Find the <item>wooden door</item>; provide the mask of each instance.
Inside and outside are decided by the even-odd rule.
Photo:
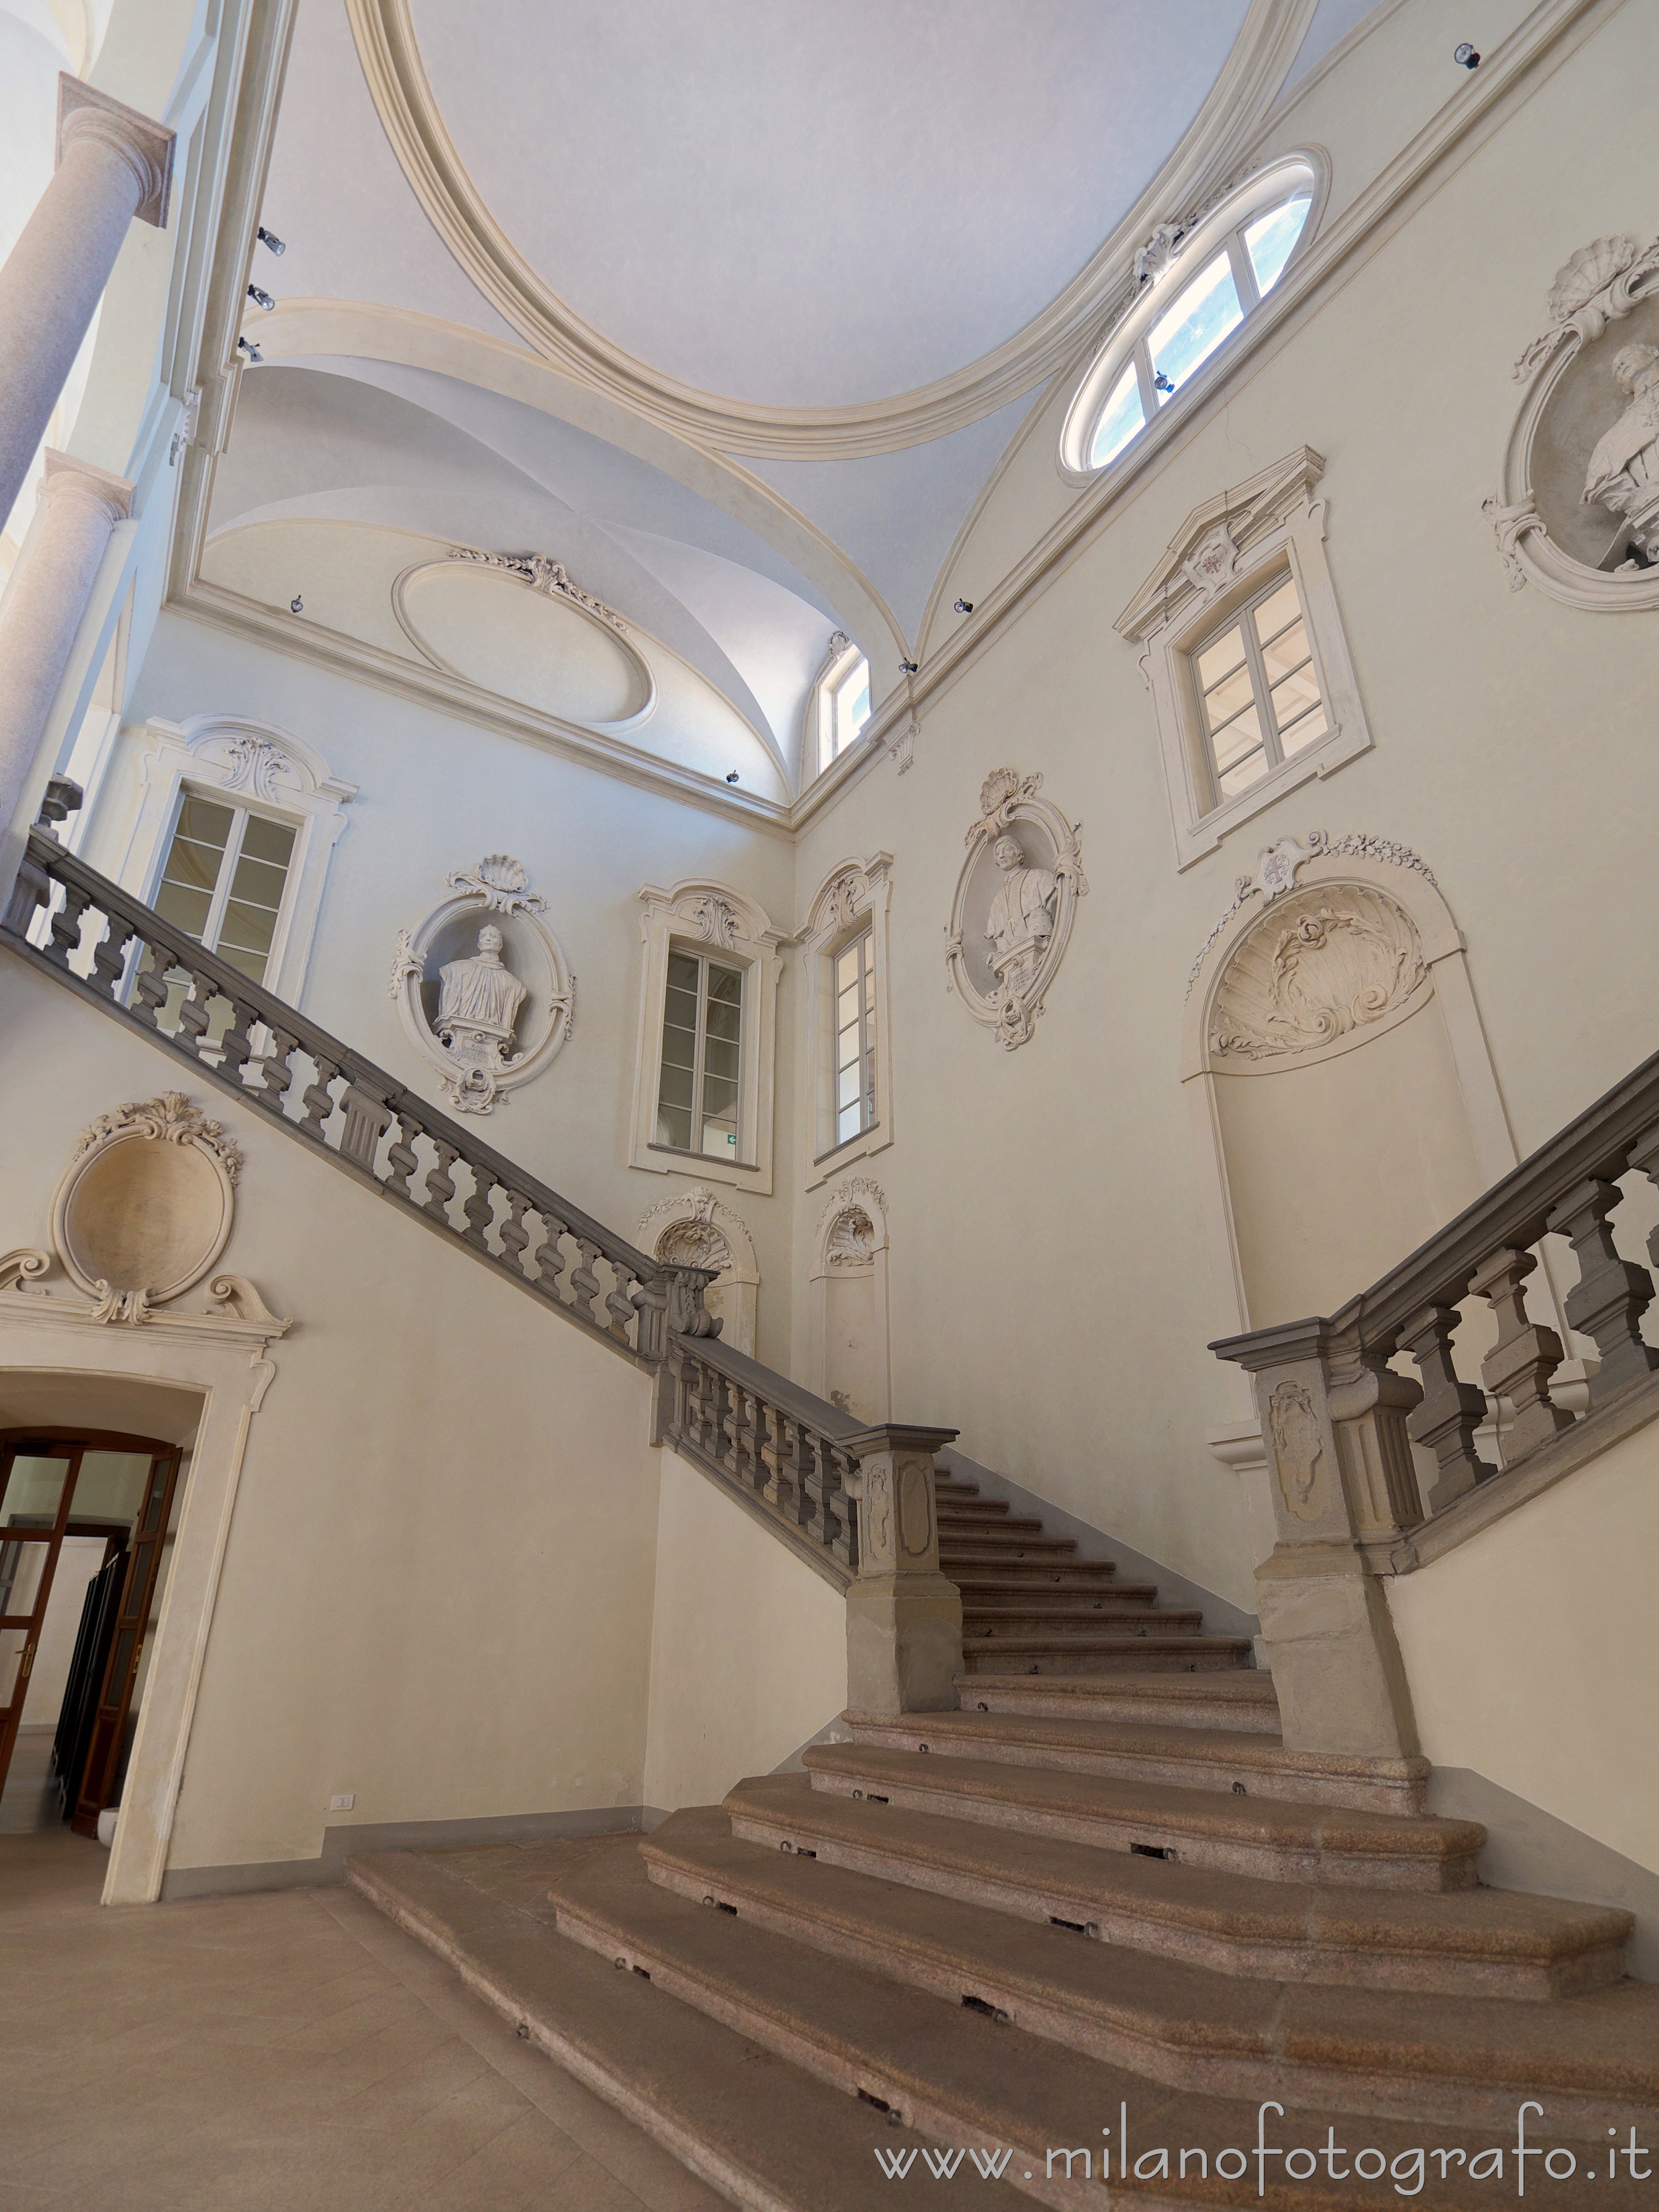
[[[99,1816],[113,1792],[127,1719],[157,1591],[164,1543],[181,1455],[179,1447],[163,1446],[155,1452],[142,1505],[136,1520],[120,1602],[70,1825],[74,1832],[94,1837]]]
[[[20,1435],[0,1441],[0,1789],[3,1786],[14,1752],[83,1446],[82,1441]]]

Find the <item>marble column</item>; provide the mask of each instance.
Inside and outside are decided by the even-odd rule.
[[[57,171],[0,272],[0,526],[9,514],[134,218],[164,227],[173,152],[174,133],[66,74],[59,76]]]
[[[10,823],[30,775],[99,568],[114,526],[131,515],[134,485],[97,468],[48,449],[39,498],[42,509],[0,605],[0,836]]]

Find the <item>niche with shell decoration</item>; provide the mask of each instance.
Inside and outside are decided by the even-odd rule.
[[[753,1241],[741,1217],[708,1186],[694,1186],[649,1209],[641,1218],[639,1231],[641,1247],[664,1263],[717,1270],[717,1279],[705,1291],[707,1311],[721,1320],[720,1342],[748,1356],[755,1356],[759,1272]]]
[[[815,1243],[811,1290],[814,1385],[819,1395],[856,1419],[871,1424],[890,1419],[891,1390],[889,1323],[887,1202],[880,1186],[866,1176],[852,1176],[835,1188],[821,1216]]]

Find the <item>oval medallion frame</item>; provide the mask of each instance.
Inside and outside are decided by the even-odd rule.
[[[446,1100],[458,1113],[490,1113],[505,1094],[543,1073],[568,1041],[574,1024],[576,981],[560,942],[543,919],[546,898],[528,888],[527,871],[510,855],[495,854],[465,870],[452,870],[446,881],[453,895],[436,905],[413,930],[400,930],[388,987],[407,1041],[442,1077]],[[499,933],[501,963],[526,988],[499,1055],[470,1054],[454,1037],[447,1047],[437,1025],[441,968],[471,955],[478,933],[491,926]]]
[[[137,1302],[137,1311],[174,1300],[214,1271],[228,1242],[234,1222],[235,1184],[242,1157],[218,1123],[208,1120],[185,1094],[168,1092],[147,1102],[129,1102],[87,1127],[54,1198],[51,1232],[58,1256],[79,1290],[104,1302],[116,1297]]]
[[[981,788],[981,817],[966,832],[967,854],[954,895],[946,956],[950,982],[975,1020],[991,1030],[1006,1050],[1029,1041],[1069,940],[1078,901],[1089,889],[1080,865],[1079,831],[1052,802],[1038,795],[1043,777],[1006,768],[993,771]],[[999,846],[1007,838],[1018,847],[1027,876],[1051,875],[1054,887],[1045,906],[1036,900],[1034,885],[1028,930],[1023,941],[994,939],[985,924],[994,914]]]

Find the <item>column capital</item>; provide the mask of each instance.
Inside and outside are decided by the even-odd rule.
[[[69,145],[88,139],[112,147],[127,160],[139,185],[136,217],[158,228],[166,227],[176,136],[174,131],[66,72],[59,72],[56,161],[60,166]]]
[[[92,499],[105,511],[111,526],[131,517],[135,483],[51,447],[44,454],[44,469],[39,495],[42,502],[68,495]]]

